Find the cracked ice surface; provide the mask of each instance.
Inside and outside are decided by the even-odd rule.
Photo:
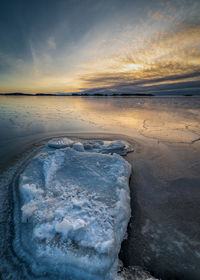
[[[69,279],[105,279],[115,279],[117,271],[118,255],[122,241],[125,235],[130,215],[129,179],[131,171],[130,164],[117,154],[104,154],[118,151],[125,154],[127,147],[122,141],[113,141],[81,140],[77,142],[68,142],[70,147],[61,148],[57,146],[53,148],[49,144],[30,161],[20,176],[18,185],[19,195],[18,199],[19,209],[18,218],[15,219],[16,226],[15,251],[28,264],[35,275],[44,275],[45,271],[55,279],[65,277]],[[58,139],[59,143],[63,144],[63,140]],[[65,145],[67,141],[65,137]]]

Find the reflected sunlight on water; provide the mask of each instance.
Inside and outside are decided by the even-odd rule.
[[[199,110],[200,106],[199,98],[197,104],[189,103],[185,102],[185,100],[180,98],[155,98],[123,98],[119,97],[117,98],[83,98],[78,100],[79,104],[79,112],[87,118],[85,119],[95,122],[95,124],[99,124],[104,128],[119,133],[124,133],[131,136],[136,136],[137,133],[160,140],[165,140],[175,142],[190,142],[198,138],[200,131],[199,124],[200,118],[200,114]]]
[[[140,138],[143,136],[155,139],[176,142],[191,142],[199,138],[200,132],[199,122],[200,122],[200,98],[174,97],[157,97],[149,98],[127,97],[48,97],[26,97],[0,96],[0,126],[1,130],[0,147],[0,157],[4,158],[4,162],[23,147],[27,142],[44,137],[48,135],[78,132],[103,132],[118,133]],[[0,165],[3,163],[1,159]]]
[[[123,260],[127,265],[139,265],[153,272],[162,279],[199,279],[199,255],[195,253],[200,246],[200,241],[198,236],[199,228],[199,203],[198,199],[199,189],[200,152],[199,147],[200,141],[194,141],[200,139],[200,97],[155,97],[151,98],[125,97],[14,97],[0,96],[0,172],[7,166],[14,165],[13,158],[18,157],[20,164],[21,154],[27,149],[27,157],[31,149],[36,150],[38,146],[30,145],[43,139],[57,135],[78,133],[97,132],[96,137],[103,137],[104,132],[110,137],[109,133],[130,135],[129,140],[133,142],[134,152],[126,156],[133,168],[133,179],[130,183],[132,209],[134,221],[130,223],[129,236],[124,247],[124,256]],[[12,204],[12,196],[10,196],[9,185],[15,172],[15,167],[11,173],[5,173],[1,181],[0,202],[2,206],[0,210],[0,220],[4,222],[0,224],[0,252],[3,257],[0,263],[0,270],[5,268],[5,279],[10,279],[13,272],[13,279],[24,279],[24,275],[13,266],[13,254],[9,252],[10,240],[10,226],[9,217]],[[123,136],[114,135],[116,140]],[[8,255],[8,260],[4,257]]]

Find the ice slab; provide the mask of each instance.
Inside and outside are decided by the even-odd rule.
[[[43,276],[48,272],[48,277],[43,279],[88,279],[103,280],[115,279],[117,273],[118,255],[122,241],[125,235],[130,215],[129,179],[131,171],[131,165],[118,154],[103,154],[115,150],[122,152],[127,146],[119,141],[109,141],[85,140],[78,143],[79,152],[74,142],[72,147],[62,148],[50,148],[49,144],[32,159],[21,174],[18,181],[17,197],[18,211],[15,221],[16,235],[14,244],[16,253],[28,264],[33,274]],[[63,143],[63,139],[59,141],[53,139],[54,144]]]

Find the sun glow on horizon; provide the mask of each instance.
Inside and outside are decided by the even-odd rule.
[[[3,65],[7,65],[4,71],[0,73],[0,92],[13,92],[17,91],[33,93],[38,92],[54,93],[55,92],[70,92],[101,87],[118,89],[118,85],[146,80],[150,80],[149,84],[156,83],[154,80],[164,78],[164,82],[167,77],[179,76],[176,80],[187,81],[188,77],[185,80],[185,75],[195,81],[199,80],[200,72],[200,23],[198,16],[200,9],[200,4],[196,1],[191,1],[190,5],[185,2],[181,5],[178,1],[172,2],[169,1],[166,5],[163,1],[155,7],[145,9],[145,11],[136,13],[133,7],[122,10],[117,10],[115,15],[106,18],[88,27],[84,34],[80,33],[79,37],[73,39],[73,28],[66,30],[67,18],[54,27],[55,30],[50,32],[37,41],[32,38],[28,38],[28,48],[29,54],[28,58],[15,56],[4,53],[0,50],[0,59]],[[69,32],[72,37],[71,41],[64,41],[65,32]],[[142,7],[138,5],[138,9]]]
[[[126,65],[122,68],[121,72],[128,72],[133,70],[134,71],[139,70],[145,67],[141,64],[136,64],[130,63]]]

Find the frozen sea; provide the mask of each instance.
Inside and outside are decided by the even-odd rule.
[[[134,148],[134,153],[128,154],[125,158],[132,164],[133,170],[130,186],[132,215],[128,230],[128,238],[122,245],[120,256],[125,266],[138,265],[152,272],[155,276],[165,279],[200,279],[200,124],[200,97],[148,97],[144,98],[132,97],[39,97],[0,96],[0,158],[1,182],[0,189],[0,271],[3,279],[23,279],[15,277],[20,273],[20,266],[12,263],[12,248],[11,243],[13,231],[12,220],[12,194],[10,185],[15,174],[15,170],[11,168],[23,156],[28,156],[30,152],[37,148],[43,140],[58,136],[75,136],[85,138],[94,138],[114,140],[128,140]]]

